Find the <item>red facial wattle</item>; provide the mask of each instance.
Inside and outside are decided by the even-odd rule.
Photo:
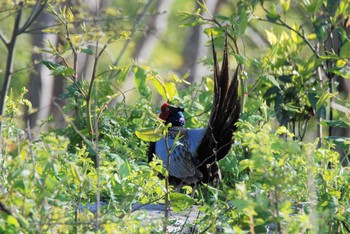
[[[169,116],[171,112],[170,108],[170,104],[169,103],[165,103],[161,106],[160,110],[161,108],[161,113],[159,114],[159,118],[160,118],[165,121],[166,121]]]

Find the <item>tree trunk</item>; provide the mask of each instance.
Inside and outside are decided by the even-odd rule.
[[[34,71],[30,75],[28,98],[31,102],[36,111],[32,113],[28,113],[26,117],[27,121],[29,121],[31,129],[32,128],[36,127],[39,122],[47,118],[51,112],[52,98],[54,90],[55,77],[51,73],[46,67],[38,62],[45,60],[50,60],[53,62],[49,55],[42,52],[39,53],[33,52],[32,56],[34,64]],[[57,46],[58,37],[56,34],[44,33],[39,32],[32,34],[32,43],[34,47],[41,48],[45,48],[45,44],[48,40],[53,46]],[[42,12],[38,18],[37,22],[36,27],[48,27],[55,22],[53,16],[46,12]],[[56,79],[61,83],[63,83],[62,79]]]
[[[204,58],[209,52],[209,48],[205,44],[208,39],[203,32],[205,26],[200,25],[190,28],[189,36],[185,44],[183,55],[184,61],[182,66],[179,71],[181,76],[185,74],[190,70],[190,75],[186,80],[192,83],[193,82],[200,82],[203,76],[211,74],[210,70],[207,67],[200,63],[200,59]],[[219,7],[222,0],[211,0],[206,2],[207,8],[211,15],[214,15],[217,11]],[[207,13],[204,13],[203,17],[209,17]],[[199,8],[200,6],[197,1],[196,7]]]

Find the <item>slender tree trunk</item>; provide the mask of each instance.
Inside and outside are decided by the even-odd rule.
[[[27,118],[30,124],[30,127],[33,128],[41,121],[47,118],[51,112],[52,102],[52,98],[55,87],[55,78],[58,82],[63,83],[63,79],[60,77],[54,77],[48,69],[43,65],[38,63],[34,65],[34,70],[30,76],[28,98],[31,102],[33,106],[36,110],[34,113],[28,113]],[[57,46],[58,38],[57,34],[45,33],[38,32],[33,34],[32,35],[32,42],[33,46],[40,48],[46,48],[45,43],[50,42],[53,46]],[[48,13],[44,12],[38,17],[36,27],[43,28],[49,27],[51,25],[55,22],[53,16]],[[49,60],[54,61],[49,57],[50,55],[42,52],[38,53],[33,52],[32,57],[35,64],[36,61]]]

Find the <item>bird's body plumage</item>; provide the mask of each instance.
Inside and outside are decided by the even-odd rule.
[[[221,174],[218,165],[218,161],[227,155],[233,142],[232,135],[236,128],[235,124],[238,120],[240,111],[240,100],[238,94],[238,68],[230,82],[229,75],[227,43],[225,38],[224,52],[222,65],[220,72],[213,41],[214,75],[214,95],[213,104],[209,121],[206,128],[194,129],[188,129],[184,127],[185,122],[182,115],[183,109],[166,103],[162,105],[161,109],[160,118],[164,120],[166,124],[170,123],[173,125],[168,130],[167,138],[168,144],[166,144],[166,139],[162,139],[156,142],[151,143],[149,150],[149,160],[151,160],[154,154],[161,158],[164,165],[167,165],[168,157],[168,152],[170,152],[169,171],[170,178],[178,184],[185,184],[194,185],[200,182],[210,183],[209,182],[221,179]],[[175,139],[179,139],[175,143]]]
[[[197,149],[206,131],[205,128],[196,129],[176,128],[170,128],[168,131],[168,146],[171,153],[170,161],[169,174],[185,184],[194,184],[198,182],[203,178],[203,174],[198,170],[196,162],[197,154]],[[155,150],[155,154],[161,158],[165,166],[168,159],[167,149],[165,146],[165,139],[162,139],[156,143]],[[178,139],[175,145],[174,144],[175,139]]]

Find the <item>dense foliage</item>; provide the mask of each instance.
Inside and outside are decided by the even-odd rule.
[[[3,124],[0,163],[0,233],[63,233],[96,231],[104,233],[140,233],[161,232],[171,221],[164,219],[149,223],[146,212],[134,212],[133,204],[164,203],[169,195],[171,207],[178,212],[196,205],[202,213],[195,222],[199,232],[248,233],[265,233],[267,225],[282,233],[346,233],[350,231],[350,199],[349,138],[326,135],[332,127],[349,127],[349,114],[330,108],[330,103],[337,101],[346,107],[346,100],[335,92],[337,78],[349,79],[350,40],[346,30],[349,25],[350,2],[344,1],[329,1],[323,0],[301,1],[295,5],[302,13],[307,28],[297,23],[289,25],[288,14],[292,11],[290,0],[276,2],[240,1],[230,11],[208,18],[202,16],[201,11],[207,11],[204,3],[198,11],[184,14],[183,26],[192,27],[199,24],[207,26],[204,33],[214,37],[218,48],[222,43],[223,35],[227,33],[230,39],[232,66],[241,65],[241,94],[243,107],[237,132],[233,136],[235,143],[229,155],[220,162],[224,179],[219,185],[200,185],[194,198],[190,198],[191,188],[186,187],[179,193],[168,187],[158,175],[168,175],[160,160],[148,163],[146,158],[148,141],[164,136],[166,128],[157,117],[157,108],[152,101],[152,95],[185,107],[186,126],[191,128],[205,126],[211,109],[213,82],[210,77],[204,77],[201,84],[188,84],[185,77],[172,74],[166,79],[149,66],[133,63],[122,66],[110,66],[107,70],[99,65],[107,47],[116,40],[131,40],[130,35],[134,33],[122,27],[110,32],[111,25],[84,24],[84,15],[58,4],[49,5],[47,9],[57,20],[57,25],[45,31],[61,35],[63,46],[46,50],[62,62],[41,61],[52,73],[70,82],[63,97],[67,104],[60,111],[68,127],[43,132],[37,139],[32,136],[32,128],[20,129],[17,116],[22,116],[24,110],[31,109],[31,104],[24,97],[27,90],[23,88],[19,97],[10,93],[7,99],[5,113],[1,119]],[[264,32],[269,45],[264,54],[251,56],[243,53],[242,42],[248,26],[257,26],[260,22],[272,28]],[[78,53],[92,56],[94,65],[91,79],[78,79],[76,60]],[[134,79],[137,97],[134,103],[126,103],[121,93],[114,88],[127,79]],[[333,32],[337,35],[339,48],[327,47]],[[81,22],[79,34],[75,33],[76,27],[72,22]],[[87,209],[92,204],[97,204],[97,211]],[[94,43],[97,47],[88,47]]]

